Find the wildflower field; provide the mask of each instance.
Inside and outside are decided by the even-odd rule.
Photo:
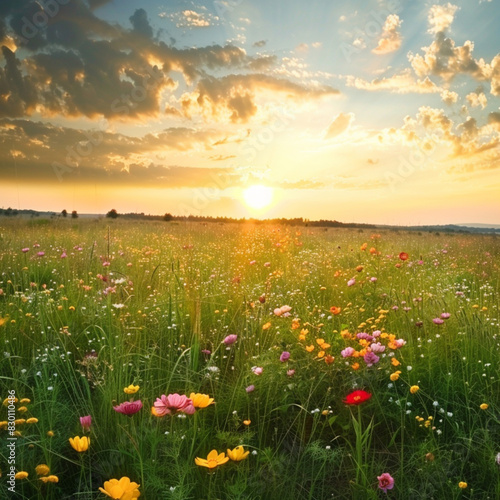
[[[258,225],[145,222],[59,219],[51,220],[0,221],[0,393],[0,498],[39,499],[227,499],[231,500],[316,499],[500,499],[499,273],[500,239],[496,236],[336,229]]]

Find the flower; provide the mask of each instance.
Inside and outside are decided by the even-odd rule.
[[[379,362],[380,358],[375,353],[370,351],[365,354],[363,358],[368,368]]]
[[[244,450],[243,446],[238,446],[233,449],[234,450],[227,449],[227,455],[232,461],[236,461],[238,462],[243,460],[248,456],[250,452]]]
[[[51,475],[47,476],[41,477],[38,479],[45,483],[49,483],[47,482],[54,483],[58,483],[59,481],[59,480],[58,476],[54,475]]]
[[[140,386],[131,384],[127,388],[126,386],[123,390],[124,393],[129,395],[134,394],[139,391],[140,387]]]
[[[109,480],[104,483],[104,488],[100,487],[99,488],[100,491],[109,497],[116,500],[131,500],[139,497],[140,495],[139,489],[138,489],[140,485],[134,482],[131,482],[128,477],[122,477],[120,480],[114,479]]]
[[[351,287],[352,286],[356,283],[356,282],[355,278],[350,279],[347,283],[347,286]]]
[[[246,390],[247,393],[250,393],[254,391],[255,390],[255,386],[253,384],[248,386],[247,386],[245,390]]]
[[[154,406],[157,416],[163,416],[168,414],[173,415],[179,412],[191,415],[196,411],[191,399],[188,398],[184,395],[180,395],[175,393],[167,396],[163,395],[155,400]]]
[[[404,261],[408,260],[409,256],[408,253],[404,252],[401,252],[399,255],[399,259],[403,261]]]
[[[249,419],[245,420],[243,422],[244,425],[249,426],[251,424],[251,420]]]
[[[261,367],[257,367],[255,366],[251,369],[254,374],[259,376],[260,375],[263,373],[263,368]]]
[[[141,400],[136,400],[138,401],[124,402],[116,406],[113,406],[113,408],[116,412],[121,413],[125,415],[130,416],[138,412],[142,409],[143,404],[142,404]]]
[[[205,408],[210,405],[214,403],[214,398],[212,398],[208,395],[199,393],[191,393],[189,397],[190,398],[192,402],[192,406],[194,406],[194,408]]]
[[[369,400],[372,396],[372,394],[367,392],[363,390],[357,390],[347,395],[344,401],[343,400],[344,404],[353,405],[359,405]]]
[[[34,417],[30,417],[32,418],[28,418],[26,421],[27,424],[34,424],[38,423],[38,419]]]
[[[419,390],[420,389],[418,385],[414,385],[410,387],[410,390],[411,394],[416,394]]]
[[[440,318],[435,318],[432,320],[434,324],[439,325],[444,323],[444,320]]]
[[[287,376],[291,377],[294,376],[295,372],[295,369],[290,369],[288,370],[287,371]]]
[[[458,485],[460,489],[466,489],[468,485],[466,482],[462,481],[460,481]]]
[[[224,338],[223,343],[226,345],[230,345],[234,344],[237,340],[238,336],[234,334],[230,334]]]
[[[87,451],[90,445],[90,438],[89,438],[85,436],[81,437],[77,436],[74,438],[69,438],[69,441],[74,450],[78,452],[83,452]]]
[[[37,475],[41,476],[45,476],[46,475],[50,472],[50,468],[45,464],[41,464],[37,466],[36,466],[35,470]]]
[[[353,355],[355,351],[355,349],[354,348],[349,346],[350,347],[348,347],[341,351],[341,354],[343,358],[349,357]]]
[[[195,460],[195,464],[199,466],[206,467],[212,469],[229,461],[229,457],[226,457],[224,452],[219,454],[215,449],[208,454],[207,459],[196,457]]]
[[[392,489],[394,486],[394,480],[390,474],[388,473],[384,473],[380,476],[376,476],[379,482],[378,487],[387,494],[387,490]]]
[[[495,461],[498,466],[500,466],[500,452],[498,453],[497,454],[495,458]]]
[[[341,310],[341,308],[339,307],[333,306],[330,308],[330,312],[334,315],[336,315],[340,314]]]
[[[80,422],[82,426],[83,430],[83,432],[90,432],[91,422],[92,424],[92,419],[91,415],[86,416],[80,417]]]
[[[451,316],[451,314],[446,312],[442,312],[444,313],[441,313],[440,317],[445,320],[450,318]]]
[[[398,380],[401,373],[402,372],[398,370],[390,375],[390,379],[393,383],[394,382]]]
[[[480,406],[480,409],[483,410],[487,410],[489,406],[488,404],[484,403],[483,402]]]
[[[287,362],[290,357],[290,353],[287,351],[283,351],[280,357],[280,361],[283,362]]]
[[[20,471],[16,473],[14,477],[15,477],[16,480],[20,480],[25,479],[29,476],[28,472],[24,471]]]

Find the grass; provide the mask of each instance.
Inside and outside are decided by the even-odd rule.
[[[4,399],[10,390],[31,402],[15,404],[16,419],[36,418],[36,423],[16,421],[15,468],[30,475],[16,481],[15,494],[8,490],[9,452],[8,407],[0,406],[0,497],[27,499],[100,499],[105,481],[126,476],[140,485],[141,497],[148,499],[282,499],[377,498],[420,499],[499,498],[499,373],[499,238],[487,235],[425,234],[385,231],[377,235],[357,230],[152,222],[57,220],[42,224],[0,220],[0,344],[0,388]],[[149,411],[161,394],[209,394],[216,402],[192,415],[156,417]],[[205,458],[212,449],[224,452],[240,444],[251,454],[239,463],[231,461],[211,470],[195,465],[195,457]],[[84,436],[78,417],[92,415],[89,450],[78,454],[69,444],[69,437]],[[130,399],[141,400],[144,408],[130,417],[114,412],[113,406]],[[371,399],[356,408],[343,403],[347,395],[358,388],[371,393]],[[43,462],[60,481],[43,483],[34,468]],[[383,493],[376,478],[386,471],[395,479],[394,488]],[[379,359],[368,367],[363,354],[375,350]],[[130,383],[141,387],[133,396],[122,392]],[[238,340],[229,346],[222,341],[232,333]],[[283,351],[291,353],[288,361],[279,361]],[[274,310],[289,305],[289,315]],[[441,325],[432,321],[448,313]],[[342,356],[350,346],[355,356]]]

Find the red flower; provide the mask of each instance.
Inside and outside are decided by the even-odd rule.
[[[408,253],[404,252],[401,252],[399,255],[400,260],[404,261],[408,260],[409,256]]]
[[[359,405],[369,400],[372,396],[372,394],[367,392],[363,390],[357,390],[347,395],[344,401],[343,400],[344,404],[353,405]]]

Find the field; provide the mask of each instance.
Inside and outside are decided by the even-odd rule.
[[[0,497],[33,500],[128,498],[163,499],[297,500],[395,498],[400,499],[500,499],[499,273],[500,239],[494,236],[383,231],[379,234],[358,230],[256,225],[72,220],[0,221],[0,386],[3,404],[0,408]],[[140,485],[113,484],[123,476]],[[9,484],[12,463],[18,478]]]

